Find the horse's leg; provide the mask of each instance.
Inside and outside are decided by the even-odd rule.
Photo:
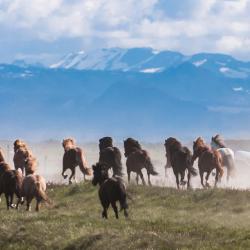
[[[128,178],[128,182],[130,185],[130,178],[131,172],[129,171],[127,171]]]
[[[15,205],[13,203],[14,194],[13,192],[10,196],[10,206],[11,208],[15,208]]]
[[[37,199],[36,206],[36,210],[38,213],[40,209],[40,205],[41,201]]]
[[[219,177],[219,172],[216,168],[215,184],[214,185],[215,188],[217,185],[217,184]]]
[[[181,172],[181,185],[185,185],[187,183],[184,181],[185,175],[185,170]]]
[[[136,180],[137,186],[139,183],[139,175],[140,174],[136,173]]]
[[[115,214],[116,219],[120,218],[118,216],[118,209],[116,205],[116,202],[114,201],[110,203],[112,204],[111,205],[115,213]]]
[[[7,209],[8,211],[10,207],[9,196],[10,195],[6,194],[5,195],[6,201]]]
[[[190,171],[188,171],[187,179],[188,177],[187,185],[187,189],[190,189],[191,187],[190,183],[191,175]]]
[[[139,175],[142,181],[143,185],[146,185],[142,171],[140,169],[139,174]]]
[[[227,182],[228,184],[231,174],[231,172],[229,167],[227,167]]]
[[[179,175],[180,174],[176,173],[175,174],[176,179],[177,189],[180,189],[179,182]]]
[[[209,183],[208,182],[209,177],[211,172],[211,171],[212,170],[208,171],[205,178],[206,180],[206,187],[210,187]]]
[[[202,171],[203,172],[200,171],[201,184],[203,188],[205,188],[204,184],[203,179],[204,172]]]
[[[63,169],[62,174],[62,175],[64,179],[65,179],[69,176],[64,174],[66,170],[67,169]]]
[[[26,211],[31,211],[31,204],[30,206],[32,199],[33,198],[27,197],[26,200]]]
[[[150,178],[150,173],[146,173],[148,174],[148,185],[151,186],[152,186],[152,184]]]
[[[74,176],[75,178],[75,168],[71,169],[72,172],[70,177],[69,178],[69,184],[72,184],[72,180],[71,180]]]

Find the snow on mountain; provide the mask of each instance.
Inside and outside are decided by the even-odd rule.
[[[158,73],[168,69],[177,67],[183,63],[188,62],[197,67],[208,70],[216,74],[219,74],[231,78],[237,78],[244,79],[250,77],[250,62],[239,61],[228,55],[208,53],[201,53],[190,56],[186,56],[180,53],[171,51],[159,51],[148,48],[133,48],[129,49],[115,48],[111,48],[107,49],[99,49],[88,52],[82,51],[75,53],[68,54],[58,62],[50,66],[50,68],[59,68],[85,70],[112,70],[148,73]]]

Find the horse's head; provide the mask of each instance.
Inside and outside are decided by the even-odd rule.
[[[113,147],[113,141],[112,137],[104,137],[100,139],[99,140],[99,150],[101,151],[108,147]]]
[[[223,148],[227,147],[226,146],[222,137],[218,134],[216,135],[215,136],[211,138],[211,147],[214,149]]]
[[[14,152],[15,152],[20,149],[27,149],[27,147],[26,143],[22,141],[19,139],[17,139],[13,144],[14,148]]]
[[[124,142],[124,146],[125,154],[124,152],[125,157],[126,157],[133,152],[135,152],[137,150],[141,150],[142,148],[139,142],[136,140],[132,138],[127,138]]]
[[[67,138],[63,140],[62,145],[65,151],[70,150],[68,149],[74,148],[76,144],[75,139],[71,138]]]
[[[107,164],[103,163],[96,163],[96,164],[92,166],[93,171],[93,175],[92,184],[96,186],[97,184],[101,185],[105,180],[109,178],[108,171],[109,168]]]
[[[196,140],[196,141],[193,142],[193,163],[197,157],[199,157],[204,150],[208,149],[208,147],[202,137],[198,137]]]

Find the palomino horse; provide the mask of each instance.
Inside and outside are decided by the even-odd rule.
[[[148,153],[146,150],[142,150],[140,144],[135,140],[131,138],[126,139],[124,142],[125,156],[127,157],[126,166],[127,166],[128,182],[130,182],[130,176],[131,172],[135,172],[136,174],[136,181],[138,185],[139,177],[140,175],[140,177],[144,186],[145,182],[142,170],[144,167],[147,171],[148,179],[148,184],[151,185],[150,175],[158,175],[153,166],[152,162]]]
[[[26,209],[27,211],[31,211],[31,203],[34,197],[36,200],[36,211],[38,212],[40,209],[40,205],[42,201],[50,202],[49,201],[49,200],[46,193],[45,194],[46,188],[46,182],[44,178],[42,176],[38,175],[29,174],[23,179],[21,191],[22,196],[25,198],[26,202]]]
[[[85,180],[85,175],[91,175],[91,169],[87,167],[87,163],[85,159],[84,154],[82,149],[78,147],[77,148],[73,139],[69,138],[70,139],[65,139],[62,144],[65,151],[63,157],[63,167],[62,176],[66,179],[68,175],[66,175],[64,174],[67,169],[69,169],[71,170],[71,174],[69,178],[69,184],[73,183],[72,182],[72,178],[75,178],[75,169],[78,165],[83,174]]]
[[[196,170],[193,168],[192,155],[190,150],[186,147],[182,146],[180,142],[176,139],[172,137],[171,137],[166,140],[165,141],[165,146],[167,161],[167,166],[172,166],[174,174],[175,174],[177,187],[179,190],[179,185],[185,185],[186,183],[184,180],[186,170],[188,170],[188,174],[187,176],[188,180],[187,182],[187,187],[190,188],[190,181],[191,175],[196,176],[197,174]],[[179,174],[181,178],[181,182],[179,182]]]
[[[217,134],[217,135],[211,138],[211,147],[216,150],[221,154],[222,160],[222,166],[227,168],[227,181],[229,181],[229,178],[234,176],[235,170],[234,154],[233,150],[227,147],[226,146],[221,136]]]
[[[18,139],[14,143],[14,159],[13,157],[14,165],[16,170],[20,169],[21,170],[23,175],[27,175],[26,170],[26,161],[33,156],[32,155],[31,151],[28,148],[26,144],[22,141]]]
[[[219,179],[223,176],[222,159],[220,154],[218,151],[210,149],[210,147],[205,144],[204,140],[200,137],[195,141],[193,143],[193,156],[192,161],[194,162],[198,157],[198,164],[201,181],[202,186],[205,187],[205,186],[209,187],[208,181],[210,173],[211,173],[213,169],[216,169],[215,183],[215,187],[216,186]],[[204,185],[203,178],[203,176],[205,172],[207,173],[206,178],[206,185]]]
[[[99,140],[99,163],[104,163],[111,168],[112,168],[114,177],[115,176],[119,176],[122,177],[122,169],[121,154],[120,150],[116,147],[113,146],[113,139],[110,137],[104,137]]]

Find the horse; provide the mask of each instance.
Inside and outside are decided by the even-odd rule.
[[[33,174],[35,173],[37,165],[37,161],[36,158],[32,157],[34,156],[30,156],[26,159],[25,166],[25,171],[26,175]]]
[[[135,172],[136,174],[136,181],[138,185],[139,177],[140,175],[143,185],[146,185],[142,171],[143,167],[147,170],[148,180],[148,184],[151,185],[150,175],[158,175],[154,168],[150,157],[147,151],[142,149],[142,148],[138,141],[135,140],[131,138],[128,138],[128,139],[124,141],[125,156],[127,157],[126,164],[127,167],[128,181],[130,184],[130,176],[131,172]]]
[[[5,162],[4,154],[2,149],[0,146],[0,163],[3,162]]]
[[[107,219],[108,218],[107,211],[110,203],[115,213],[115,217],[118,219],[119,218],[118,213],[118,209],[115,202],[119,201],[120,205],[120,211],[124,209],[124,216],[128,218],[128,214],[127,210],[128,208],[127,199],[126,188],[121,178],[117,176],[115,177],[109,178],[108,173],[108,169],[111,167],[104,163],[96,163],[98,164],[92,166],[93,170],[93,178],[92,183],[95,187],[98,183],[100,187],[99,190],[99,198],[103,208],[102,217]]]
[[[235,163],[234,159],[235,159],[233,150],[227,147],[226,146],[222,138],[219,134],[218,134],[211,138],[211,147],[216,150],[221,154],[222,160],[222,166],[227,168],[227,180],[228,182],[230,177],[234,177],[235,171]]]
[[[83,175],[85,181],[85,175],[91,175],[91,169],[87,167],[87,163],[82,149],[78,147],[73,143],[71,142],[74,140],[70,139],[64,139],[62,145],[64,149],[63,162],[63,166],[62,175],[64,179],[65,179],[69,176],[64,174],[67,169],[69,169],[71,170],[71,174],[69,178],[69,184],[72,184],[72,178],[76,179],[75,178],[75,169],[78,165]]]
[[[16,207],[16,209],[18,209],[21,202],[21,192],[22,178],[22,174],[17,170],[11,170],[10,166],[6,163],[2,162],[0,164],[0,197],[3,193],[5,194],[7,209],[8,210],[15,207],[13,204],[14,194],[17,196],[18,200]]]
[[[37,213],[40,209],[40,206],[42,201],[45,201],[49,203],[49,201],[48,197],[46,193],[46,184],[45,180],[42,176],[38,175],[28,174],[23,180],[21,191],[22,196],[26,201],[26,209],[27,211],[31,211],[31,203],[34,197],[36,200],[36,209]]]
[[[26,175],[27,173],[25,171],[26,162],[29,157],[32,157],[32,153],[28,148],[26,144],[22,141],[18,139],[14,142],[14,155],[13,159],[15,168],[16,170],[20,169],[21,170],[23,175]]]
[[[204,188],[209,186],[208,182],[209,176],[213,169],[216,169],[215,184],[214,186],[216,186],[219,179],[220,180],[221,179],[223,175],[222,160],[221,156],[219,152],[210,148],[210,147],[205,144],[204,140],[200,137],[198,137],[196,141],[193,142],[193,153],[192,162],[194,162],[198,157],[198,164],[201,181],[201,184]],[[207,173],[206,178],[206,185],[204,185],[203,178],[203,176],[205,172]]]
[[[111,137],[104,137],[99,140],[99,161],[100,163],[104,163],[111,168],[112,168],[114,177],[116,175],[121,177],[123,176],[122,171],[121,153],[119,149],[118,148],[113,146],[113,141]]]
[[[196,170],[193,168],[192,155],[191,151],[186,147],[182,146],[182,144],[176,139],[172,137],[169,137],[165,142],[164,146],[165,146],[167,161],[167,167],[172,166],[174,174],[175,174],[177,187],[179,190],[180,186],[178,185],[184,185],[187,183],[184,181],[186,169],[187,170],[188,170],[187,178],[188,178],[187,184],[187,188],[190,188],[190,181],[191,175],[196,176],[197,174]],[[181,177],[181,182],[179,182],[179,174]]]

